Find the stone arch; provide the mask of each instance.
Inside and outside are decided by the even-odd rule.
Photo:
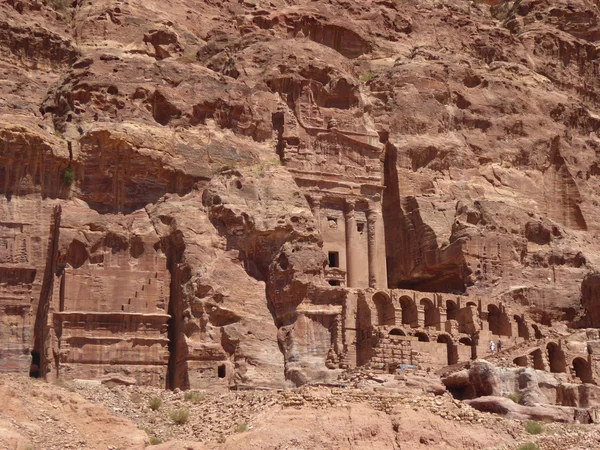
[[[516,321],[518,328],[518,337],[525,338],[523,339],[528,340],[530,339],[530,335],[529,330],[525,322],[523,317],[518,315],[514,315],[514,320]]]
[[[506,314],[501,312],[499,307],[493,304],[489,304],[487,308],[488,310],[488,319],[489,329],[494,335],[503,336],[511,336],[512,332],[510,322]]]
[[[564,353],[560,348],[558,344],[553,342],[547,343],[547,347],[548,358],[550,366],[550,371],[556,373],[562,373],[566,372],[566,361]]]
[[[471,301],[469,302],[467,302],[466,306],[469,307],[473,307],[477,308],[477,304],[475,302]]]
[[[424,298],[420,300],[420,304],[424,310],[424,327],[436,327],[440,322],[440,318],[439,309],[435,307],[433,302],[429,298]]]
[[[513,359],[513,363],[518,366],[521,367],[528,367],[528,359],[527,355],[522,355],[524,356],[520,356]]]
[[[468,346],[471,348],[471,359],[477,359],[476,347],[474,344],[472,339],[468,337],[463,337],[459,339],[459,345]]]
[[[452,365],[458,363],[458,355],[454,343],[452,339],[449,335],[445,334],[440,334],[437,339],[437,343],[441,343],[446,344],[447,350],[447,357],[448,365]]]
[[[392,302],[390,297],[386,293],[378,292],[373,295],[372,299],[376,309],[377,315],[377,324],[381,326],[388,325],[395,325],[395,310]]]
[[[430,342],[429,336],[426,333],[422,332],[418,332],[413,335],[418,338],[418,341],[423,342]]]
[[[529,356],[532,359],[533,363],[533,368],[537,370],[546,370],[543,354],[541,349],[538,348],[530,353]]]
[[[389,335],[396,336],[406,336],[406,333],[402,330],[398,328],[393,328],[389,333]]]
[[[535,339],[542,339],[544,336],[541,332],[538,326],[539,325],[533,324],[532,327],[534,330]]]
[[[452,300],[446,300],[446,308],[447,320],[458,320],[458,306],[456,302]]]
[[[576,357],[572,362],[572,366],[576,377],[579,378],[582,383],[593,383],[593,377],[591,367],[587,360],[581,357]]]
[[[418,327],[418,314],[416,306],[414,302],[410,297],[406,296],[402,296],[400,299],[400,303],[402,314],[402,324],[411,325],[409,326]]]

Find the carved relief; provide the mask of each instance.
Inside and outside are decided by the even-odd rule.
[[[24,265],[29,264],[30,260],[29,242],[30,224],[0,222],[0,264],[19,265]]]

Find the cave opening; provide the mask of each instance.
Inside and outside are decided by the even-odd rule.
[[[572,363],[576,378],[579,378],[582,383],[593,383],[593,377],[590,365],[588,363],[585,359],[579,357],[574,359]]]
[[[562,373],[566,372],[566,364],[564,352],[560,348],[557,343],[550,342],[547,346],[548,358],[550,366],[550,371],[554,373]]]
[[[31,362],[29,376],[33,378],[40,378],[41,373],[40,370],[40,365],[41,361],[40,354],[38,351],[35,350],[31,352],[32,361],[31,359]]]

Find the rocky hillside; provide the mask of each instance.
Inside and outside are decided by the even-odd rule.
[[[16,376],[0,375],[0,445],[11,450],[44,449],[136,450],[146,448],[161,450],[184,450],[233,449],[272,450],[287,448],[295,450],[365,448],[376,450],[431,450],[480,449],[513,450],[520,445],[531,445],[535,442],[540,450],[585,450],[597,448],[600,442],[600,430],[585,425],[556,423],[543,425],[545,433],[531,436],[519,421],[479,412],[447,395],[435,397],[404,386],[401,392],[390,386],[382,387],[379,381],[362,381],[362,388],[334,389],[322,387],[303,387],[295,391],[278,392],[270,391],[236,392],[193,391],[192,395],[149,387],[104,385],[87,381],[53,384]],[[175,423],[173,411],[188,411],[185,423]]]
[[[494,313],[485,302],[496,302],[507,317],[523,317],[540,327],[562,329],[600,326],[598,305],[600,260],[598,196],[600,192],[600,47],[600,5],[586,0],[362,0],[97,0],[1,0],[0,15],[0,370],[50,378],[97,378],[116,373],[142,384],[172,388],[245,386],[276,387],[332,378],[346,367],[374,360],[365,346],[374,328],[361,322],[375,287],[457,295],[477,300],[483,320]],[[343,196],[348,255],[341,265],[335,250],[339,216],[319,216],[319,208],[337,200]],[[368,234],[368,275],[355,275],[367,257],[367,250],[351,253],[351,227]],[[378,325],[433,324],[427,301],[416,306],[426,319],[390,319],[382,312]],[[477,326],[447,339],[486,346]],[[498,331],[489,318],[491,335],[518,336]],[[391,294],[397,312],[408,307]],[[444,333],[442,317],[434,325]]]

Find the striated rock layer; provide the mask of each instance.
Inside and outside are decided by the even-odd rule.
[[[491,342],[501,341],[511,364],[527,370],[552,372],[561,383],[583,385],[580,392],[594,392],[600,366],[597,330],[573,331],[599,327],[598,299],[600,162],[599,157],[598,6],[585,1],[328,1],[170,1],[168,7],[156,0],[74,2],[23,0],[0,3],[0,370],[47,378],[131,377],[138,383],[172,388],[233,387],[275,387],[333,380],[341,370],[361,366],[392,373],[410,367],[432,371],[488,356]],[[554,399],[550,403],[592,406],[596,402]]]

